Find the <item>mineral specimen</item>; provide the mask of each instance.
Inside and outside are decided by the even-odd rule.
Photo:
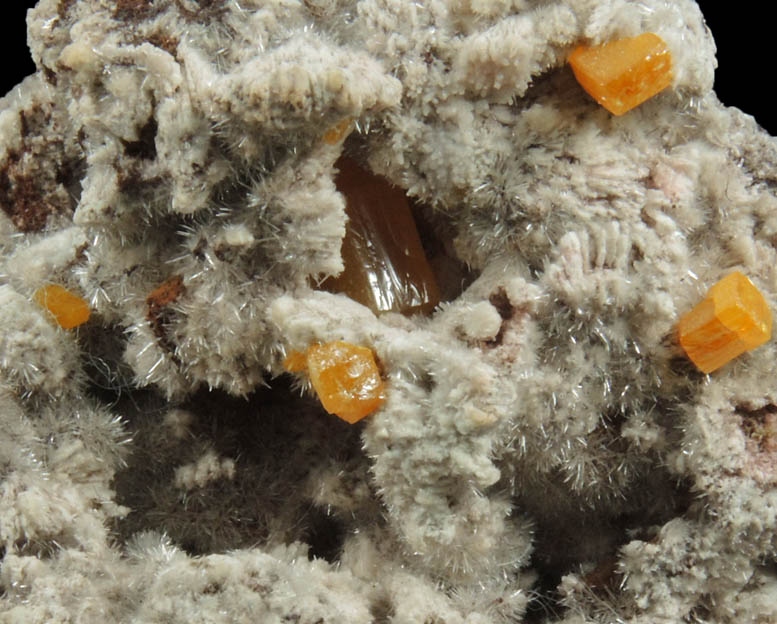
[[[37,70],[0,102],[0,622],[225,624],[237,621],[363,624],[613,624],[777,622],[777,440],[777,343],[768,341],[714,375],[700,375],[675,342],[678,318],[698,304],[703,289],[736,268],[753,280],[771,309],[777,301],[777,144],[747,115],[722,105],[713,91],[715,44],[693,0],[282,0],[42,0],[27,14],[28,40]],[[642,33],[655,33],[671,52],[672,87],[625,116],[611,116],[583,91],[566,63],[580,42],[626,42]],[[60,284],[85,298],[95,318],[75,331],[62,331],[31,295],[43,284]],[[642,36],[634,83],[650,82],[667,57]],[[767,318],[746,304],[738,341],[751,345]],[[356,427],[325,413],[328,408],[352,420],[372,410]],[[738,302],[720,318],[736,322]],[[320,288],[333,275],[344,288]]]
[[[88,303],[83,299],[58,284],[49,284],[38,289],[35,293],[34,298],[37,303],[47,310],[50,315],[55,319],[58,325],[64,329],[71,329],[88,322],[91,313]]]
[[[308,372],[312,385],[325,410],[352,424],[373,412],[385,402],[384,385],[374,358],[372,351],[368,348],[337,341],[315,345],[308,348],[305,353],[293,352],[286,358],[284,365],[289,372],[298,372],[304,370]]]
[[[704,300],[683,316],[678,325],[679,342],[695,365],[705,373],[716,370],[743,353],[764,344],[771,338],[772,314],[766,301],[750,280],[739,271],[735,271],[712,286]]]
[[[654,33],[644,33],[636,37],[617,40],[595,47],[580,46],[573,51],[569,58],[569,62],[578,81],[584,89],[606,109],[616,115],[621,115],[654,96],[672,83],[672,57],[664,41]]]
[[[324,287],[335,292],[341,292],[372,309],[376,313],[394,311],[409,314],[432,311],[440,299],[436,279],[428,262],[404,192],[384,179],[369,172],[347,157],[341,157],[335,164],[338,171],[335,181],[338,189],[345,197],[348,223],[341,250],[344,266],[343,273],[324,283]]]

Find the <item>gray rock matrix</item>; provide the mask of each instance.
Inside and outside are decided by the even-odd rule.
[[[675,324],[720,279],[735,269],[747,274],[775,308],[777,292],[777,145],[749,116],[721,105],[712,90],[716,48],[697,5],[691,0],[43,0],[27,14],[28,38],[37,70],[0,101],[0,622],[475,624],[519,622],[603,623],[765,623],[777,620],[777,349],[773,341],[706,376],[696,370],[676,343]],[[315,289],[321,278],[341,272],[340,245],[346,226],[343,197],[334,186],[335,161],[345,149],[412,196],[447,301],[429,316],[376,315],[348,297]],[[675,61],[672,87],[622,117],[612,117],[580,89],[565,61],[575,47],[650,31],[665,39]],[[332,339],[372,348],[386,380],[387,402],[355,427],[325,413],[302,376],[283,372],[284,355]],[[93,317],[74,331],[59,329],[32,298],[48,282],[63,285],[88,300]],[[322,139],[327,129],[353,118],[354,134],[335,145]],[[178,292],[161,306],[148,304],[149,293],[177,278]]]

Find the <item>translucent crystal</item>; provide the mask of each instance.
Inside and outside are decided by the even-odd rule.
[[[322,138],[325,143],[332,146],[336,145],[342,141],[353,129],[353,118],[346,118],[329,128],[324,134]]]
[[[65,329],[71,329],[88,321],[91,312],[88,304],[85,300],[57,284],[51,284],[38,289],[34,296],[35,301],[49,312],[59,326]]]
[[[312,385],[326,411],[352,424],[360,420],[374,411],[385,401],[384,385],[372,352],[369,348],[363,347],[340,341],[335,341],[327,343],[314,345],[308,348],[304,353],[297,351],[291,353],[284,362],[285,368],[291,372],[300,372],[307,370]]]
[[[334,292],[341,292],[372,309],[376,313],[391,311],[407,314],[432,311],[441,298],[435,277],[425,255],[407,199],[403,191],[357,165],[352,159],[343,157],[336,162],[339,172],[336,178],[337,189],[346,197],[346,210],[349,220],[341,251],[345,269],[340,275],[325,282],[322,287]]]
[[[706,373],[714,371],[736,357],[767,342],[771,338],[772,314],[763,296],[746,276],[739,272],[734,272],[711,287],[706,298],[683,317],[678,324],[679,342],[689,357],[699,369]]]
[[[595,47],[579,46],[570,56],[569,61],[576,78],[582,87],[607,110],[616,115],[621,115],[654,96],[672,83],[672,59],[664,41],[655,33],[645,33],[636,37],[621,39]]]

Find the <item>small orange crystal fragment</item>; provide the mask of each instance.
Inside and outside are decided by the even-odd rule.
[[[341,142],[351,131],[353,123],[353,118],[345,118],[327,130],[322,137],[324,142],[328,145],[333,146]]]
[[[665,43],[659,36],[653,33],[644,33],[636,37],[621,39],[595,47],[578,46],[568,59],[577,80],[583,88],[606,109],[616,115],[621,115],[654,96],[672,83],[672,57]]]
[[[679,341],[689,357],[699,369],[706,373],[714,371],[736,357],[767,342],[771,338],[772,316],[766,300],[749,279],[740,272],[736,271],[721,280],[710,288],[706,298],[683,317],[678,324]]]
[[[380,407],[385,400],[384,385],[372,352],[369,348],[363,347],[340,341],[334,341],[309,347],[305,353],[293,352],[284,360],[284,366],[291,372],[298,372],[307,368],[312,385],[326,411],[352,424],[360,420]]]
[[[88,321],[91,312],[88,304],[85,300],[59,285],[51,284],[38,289],[34,295],[34,300],[48,311],[54,318],[59,326],[65,329],[71,329]]]

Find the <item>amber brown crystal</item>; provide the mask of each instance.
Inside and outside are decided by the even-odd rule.
[[[428,262],[406,196],[402,190],[359,166],[351,158],[341,157],[336,164],[339,171],[336,180],[337,189],[345,196],[348,225],[341,251],[345,269],[340,275],[325,282],[323,287],[333,292],[341,292],[372,309],[376,313],[391,311],[409,314],[432,311],[440,299],[436,279]]]

